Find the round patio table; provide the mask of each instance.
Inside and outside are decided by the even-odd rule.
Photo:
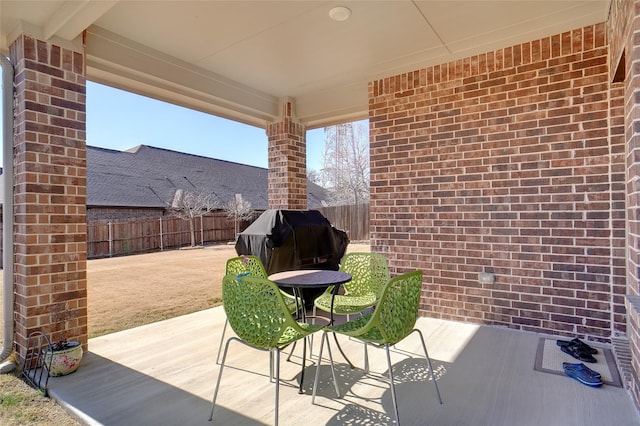
[[[306,306],[303,294],[303,289],[309,289],[326,288],[330,286],[334,286],[332,293],[334,297],[338,292],[341,284],[348,282],[352,278],[351,274],[340,271],[328,270],[310,270],[294,270],[275,273],[269,276],[269,279],[281,288],[290,288],[301,301],[302,306],[300,310],[302,320],[306,322]],[[303,393],[303,385],[306,351],[306,340],[303,347],[303,360],[299,391],[299,393]],[[344,353],[337,340],[337,338],[334,334],[337,346],[340,352],[353,369],[353,365]],[[333,297],[332,300],[329,324],[333,324]]]
[[[303,296],[303,289],[311,289],[326,288],[330,286],[334,286],[333,293],[334,297],[338,293],[340,285],[351,280],[352,276],[348,273],[340,271],[328,270],[294,270],[280,272],[270,275],[268,278],[282,288],[290,288],[294,293],[294,295],[299,296],[303,306],[302,312],[303,320],[305,317],[305,302]],[[333,298],[332,303],[330,317],[330,324],[333,324]]]

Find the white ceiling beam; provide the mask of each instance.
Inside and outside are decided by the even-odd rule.
[[[245,122],[262,127],[279,116],[279,101],[277,97],[257,90],[191,64],[141,45],[98,27],[92,25],[87,31],[86,41],[87,51],[87,77],[99,82],[110,79],[106,76],[111,75],[112,81],[120,81],[123,89],[131,90],[136,86],[126,87],[124,81],[144,81],[145,90],[144,95]],[[193,97],[193,102],[186,104],[185,99]]]
[[[43,29],[43,35],[46,41],[55,36],[68,40],[72,40],[79,36],[82,32],[96,21],[101,16],[114,6],[119,0],[85,0],[81,1],[66,1],[51,15]]]

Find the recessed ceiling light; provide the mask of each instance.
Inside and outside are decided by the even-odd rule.
[[[346,7],[339,6],[333,8],[329,10],[329,15],[334,21],[338,21],[339,22],[348,20],[351,14],[351,10],[350,9]]]

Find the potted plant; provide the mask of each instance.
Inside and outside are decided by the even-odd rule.
[[[49,346],[44,349],[44,359],[48,366],[50,376],[61,376],[69,374],[77,370],[80,364],[83,354],[81,342],[61,340]]]

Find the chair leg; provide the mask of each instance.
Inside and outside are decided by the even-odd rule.
[[[399,418],[395,388],[393,376],[391,360],[390,355],[389,344],[385,344],[385,347],[389,372],[390,385],[391,389],[392,398],[394,409],[396,419],[396,423],[398,426],[400,425]]]
[[[272,348],[269,352],[269,377],[270,381],[273,381],[274,375],[273,369],[274,365],[274,361],[273,350]]]
[[[220,364],[220,355],[222,351],[222,348],[226,331],[228,324],[228,319],[225,319],[225,323],[224,325],[222,334],[220,340],[219,348],[216,360],[217,365],[218,364]]]
[[[208,420],[212,422],[214,410],[220,383],[228,350],[229,344],[233,338],[227,339],[227,341],[222,359],[215,388],[214,393],[212,400],[212,404],[210,414]]]
[[[422,332],[418,329],[414,329],[413,331],[417,332],[420,338],[428,365],[429,369],[431,373],[432,380],[433,380],[438,398],[440,404],[442,404],[442,400],[441,396],[436,379],[433,367],[432,366],[431,360],[428,354],[425,342],[423,336]]]
[[[326,338],[327,344],[327,348],[330,362],[330,366],[336,392],[337,399],[338,398],[340,398],[340,393],[334,367],[334,364],[332,354],[328,336]]]
[[[321,364],[325,338],[327,332],[323,332],[319,351],[318,355],[318,359],[312,392],[312,399],[311,403],[313,404],[315,403],[315,399],[319,377],[319,373]]]
[[[280,372],[280,352],[279,348],[275,348],[275,371],[276,379],[275,402],[275,421],[274,425],[277,426],[278,424],[278,418],[279,398],[279,394]]]
[[[307,342],[306,338],[303,338],[303,350],[302,367],[300,379],[299,391],[299,395],[304,393],[303,389],[304,381],[305,366],[306,358],[306,354]]]
[[[335,372],[331,350],[328,337],[327,332],[323,332],[321,339],[320,350],[318,356],[318,360],[312,393],[312,404],[314,404],[317,388],[319,377],[319,373],[321,364],[322,356],[324,345],[326,339],[327,345],[328,353],[330,361],[330,366],[337,396],[339,399],[340,394]]]
[[[309,342],[309,359],[312,359],[313,357],[313,350],[312,352],[313,344],[313,334],[312,334],[308,336]],[[312,309],[312,316],[315,317],[316,317],[317,310],[316,312],[316,306],[314,305]],[[313,324],[315,324],[315,318],[313,321]]]
[[[364,346],[364,366],[365,374],[368,374],[370,369],[369,366],[368,349],[368,345],[365,341]]]
[[[288,361],[286,362],[290,362],[290,360],[296,347],[297,341],[295,341],[291,346],[291,350],[286,360]]]
[[[275,378],[276,382],[275,399],[275,425],[278,425],[279,392],[280,374],[280,352],[279,348],[269,350],[270,356],[270,379],[273,375],[273,367],[275,367]],[[212,421],[219,388],[230,342],[234,340],[242,341],[236,337],[230,337],[227,341],[222,358],[212,401],[210,414],[208,420]],[[273,354],[275,350],[275,362],[273,359]]]
[[[297,341],[291,345],[291,350],[287,358],[287,362],[290,362],[291,358],[293,355],[294,349],[295,351]],[[312,346],[313,342],[312,338],[313,336],[312,335],[306,338],[309,339],[309,352],[310,350],[309,356],[311,360],[312,358]]]

